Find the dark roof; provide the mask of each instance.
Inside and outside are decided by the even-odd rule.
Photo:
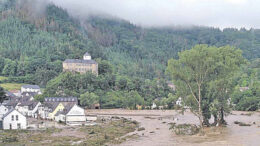
[[[46,103],[42,106],[45,107],[49,107],[47,108],[51,109],[51,112],[55,110],[56,108],[60,103],[58,102],[50,102]]]
[[[64,107],[63,112],[64,115],[66,115],[72,108],[75,104],[76,103],[71,103],[69,104],[68,104]]]
[[[15,110],[14,108],[10,110],[5,114],[3,115],[2,119],[4,119],[4,117],[5,117],[11,113],[11,112]]]
[[[74,103],[70,103],[66,105],[63,110],[56,113],[55,116],[60,115],[58,114],[63,114],[64,115],[68,114],[68,113],[72,108],[72,107],[77,104]]]
[[[11,100],[9,101],[4,105],[6,106],[10,106],[14,108],[18,103],[20,101],[18,100],[19,101],[15,100]]]
[[[93,60],[87,60],[73,59],[67,59],[63,62],[66,63],[76,63],[89,64],[97,64],[97,62]]]
[[[24,92],[20,95],[23,97],[35,97],[33,96],[38,95],[38,93],[36,92]]]
[[[91,55],[87,52],[83,55],[85,56],[89,56]]]
[[[26,88],[39,89],[41,88],[37,85],[24,85],[21,87]]]
[[[34,109],[39,102],[40,101],[28,101],[26,102],[20,102],[22,103],[18,105],[21,106],[28,106],[31,108],[29,109]]]
[[[12,92],[6,91],[5,92],[7,97],[13,98],[16,97]]]
[[[77,97],[45,97],[44,101],[47,102],[76,102],[77,104],[78,100]]]

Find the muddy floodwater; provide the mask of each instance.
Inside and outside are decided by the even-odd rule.
[[[130,118],[139,122],[141,128],[142,126],[145,130],[137,131],[127,134],[130,135],[137,135],[137,138],[130,139],[118,145],[121,146],[179,146],[177,145],[184,146],[225,146],[260,146],[260,112],[245,112],[233,111],[231,115],[227,116],[226,120],[229,126],[225,127],[209,128],[205,128],[205,135],[183,136],[179,136],[174,134],[169,128],[170,127],[169,123],[173,123],[182,124],[182,123],[197,124],[199,123],[198,119],[193,114],[189,112],[185,112],[184,115],[174,110],[130,110],[112,109],[107,110],[87,110],[86,113],[89,114],[96,114],[100,117],[105,116],[116,116],[121,117]],[[234,124],[234,120],[235,121],[243,122],[252,125],[250,126],[241,126]]]

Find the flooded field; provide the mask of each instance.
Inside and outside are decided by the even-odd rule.
[[[217,145],[218,146],[260,146],[260,112],[245,112],[233,111],[231,115],[227,116],[226,118],[228,125],[227,127],[205,128],[206,134],[202,136],[198,135],[192,136],[177,136],[169,129],[170,125],[168,124],[174,122],[178,124],[186,123],[193,124],[198,124],[199,122],[197,118],[193,114],[189,112],[185,112],[183,115],[173,110],[138,110],[140,111],[128,110],[113,109],[109,110],[87,110],[86,113],[89,114],[96,114],[101,117],[104,116],[116,116],[128,118],[138,121],[143,129],[141,130],[130,133],[126,136],[135,135],[139,137],[130,139],[125,142],[120,144],[122,146],[171,146],[175,145],[200,146],[205,146],[209,145],[213,146]],[[238,124],[234,124],[235,121],[243,122],[252,125],[250,126],[239,126]]]

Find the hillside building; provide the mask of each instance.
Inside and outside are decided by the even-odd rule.
[[[21,88],[21,93],[26,93],[24,92],[30,93],[34,93],[41,94],[41,91],[39,86],[37,85],[23,85]]]
[[[91,72],[94,74],[98,75],[98,63],[96,61],[92,60],[90,55],[87,53],[85,53],[83,57],[83,60],[79,59],[66,59],[63,63],[63,71],[78,72],[84,74],[82,73]]]

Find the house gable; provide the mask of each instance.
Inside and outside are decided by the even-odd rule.
[[[14,109],[11,110],[3,116],[3,129],[26,129],[27,121],[26,122],[26,117],[16,110]]]
[[[85,115],[85,113],[84,109],[75,104],[70,110],[67,114],[67,116],[80,115]]]
[[[64,107],[62,103],[59,103],[57,107],[50,113],[49,112],[49,117],[52,119],[54,119],[55,114],[59,111],[61,111],[65,108]]]

